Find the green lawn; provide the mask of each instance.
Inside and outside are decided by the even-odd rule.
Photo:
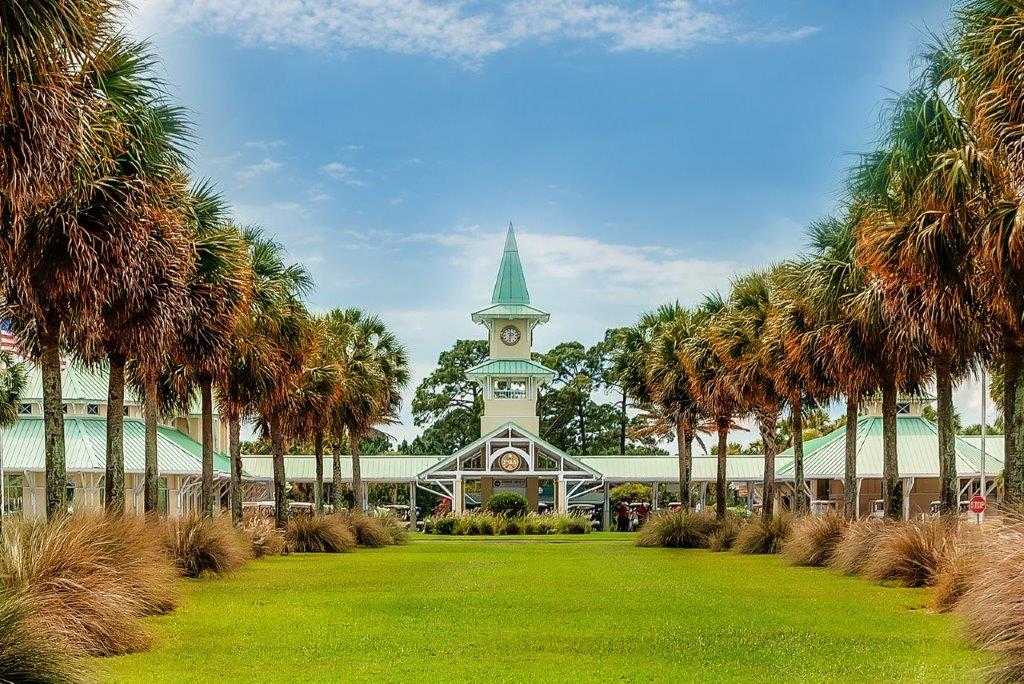
[[[297,555],[254,562],[228,580],[188,581],[180,608],[171,615],[150,619],[157,642],[151,652],[97,662],[109,681],[470,681],[675,681],[757,679],[872,681],[950,681],[974,678],[982,656],[964,647],[954,618],[927,612],[925,591],[886,588],[821,570],[791,568],[775,557],[751,557],[695,551],[634,548],[629,537],[597,534],[588,537],[463,539],[417,538],[409,546],[337,555]]]

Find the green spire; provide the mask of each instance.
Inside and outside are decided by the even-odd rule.
[[[501,263],[492,294],[492,304],[529,304],[530,300],[522,265],[520,259],[513,227],[510,221]]]

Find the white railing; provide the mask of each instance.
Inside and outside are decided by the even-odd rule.
[[[494,397],[498,399],[526,399],[526,394],[525,390],[494,390]]]

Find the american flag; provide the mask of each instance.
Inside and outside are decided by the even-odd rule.
[[[23,357],[24,355],[17,337],[10,331],[8,322],[0,322],[0,351],[6,352],[19,357]]]

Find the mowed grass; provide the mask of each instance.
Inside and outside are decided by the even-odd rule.
[[[735,680],[950,681],[976,678],[983,656],[963,645],[955,618],[926,611],[926,591],[888,588],[822,570],[788,567],[780,558],[714,554],[703,551],[635,548],[627,535],[597,534],[586,537],[530,538],[415,538],[410,545],[339,555],[296,555],[253,562],[227,580],[188,580],[181,606],[175,613],[148,620],[157,641],[148,653],[95,662],[108,681],[182,682],[271,681],[660,681]]]

